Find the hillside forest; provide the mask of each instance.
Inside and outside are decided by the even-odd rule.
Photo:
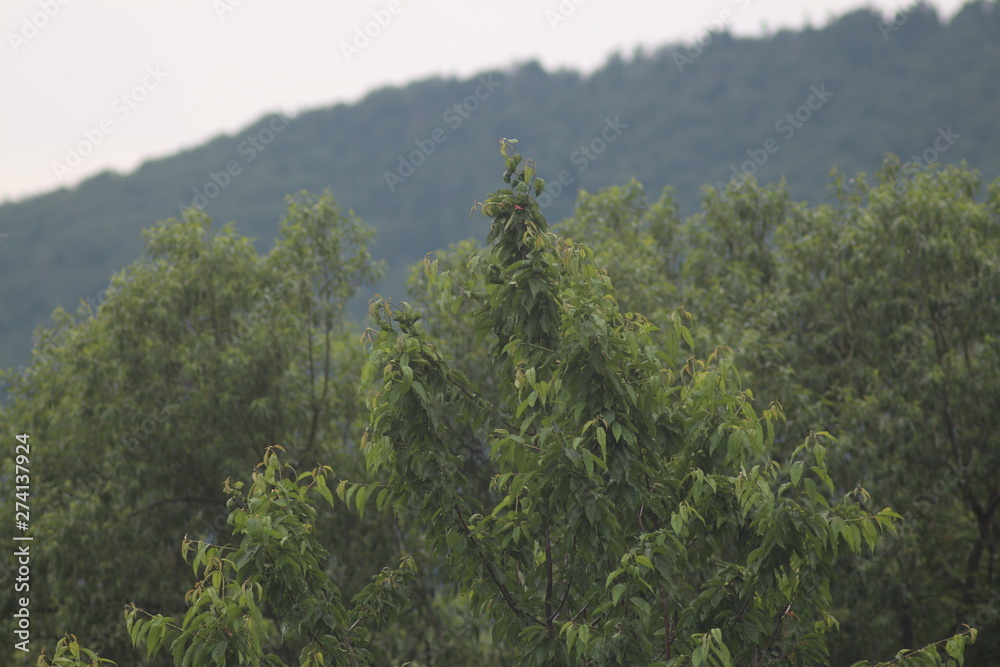
[[[251,129],[123,174],[102,174],[76,188],[0,206],[1,253],[17,252],[22,271],[0,286],[7,312],[0,351],[10,366],[0,373],[1,480],[31,489],[0,498],[8,517],[31,505],[30,586],[0,597],[0,631],[10,639],[30,625],[31,650],[13,652],[14,667],[286,665],[779,667],[993,665],[1000,651],[1000,156],[992,79],[1000,66],[996,3],[970,3],[947,24],[918,4],[886,35],[870,10],[851,13],[820,29],[741,40],[722,33],[698,49],[685,44],[614,59],[590,76],[525,64],[465,81],[435,79],[375,92],[356,105],[264,118]],[[246,139],[269,127],[272,139],[210,202],[192,201]],[[471,91],[482,91],[481,107],[450,129],[445,115]],[[435,149],[409,172],[404,166],[426,136]],[[16,582],[22,560],[4,558],[0,580]]]
[[[372,231],[325,194],[293,196],[275,248],[262,257],[230,224],[213,235],[208,217],[195,210],[149,229],[144,258],[111,279],[108,297],[95,310],[56,314],[27,373],[10,375],[4,424],[47,446],[33,473],[46,482],[33,502],[46,509],[33,527],[47,539],[34,545],[32,627],[51,643],[70,630],[55,658],[81,659],[78,640],[125,664],[281,664],[710,665],[943,664],[966,649],[982,663],[997,652],[998,469],[1000,178],[988,185],[966,167],[938,167],[907,177],[893,157],[873,177],[833,175],[834,205],[794,203],[783,186],[760,186],[749,179],[706,191],[701,212],[683,220],[670,189],[651,204],[638,181],[579,196],[575,213],[550,232],[534,195],[544,193],[537,166],[503,140],[506,187],[476,206],[491,223],[487,246],[464,241],[413,267],[409,303],[374,298],[362,340],[343,315],[350,295],[379,275],[366,246]]]
[[[908,173],[922,170],[932,163],[967,164],[987,174],[1000,173],[1000,130],[995,120],[1000,103],[1000,15],[993,2],[970,2],[946,23],[931,7],[916,5],[892,18],[864,9],[840,17],[824,26],[751,39],[710,31],[697,42],[614,56],[595,72],[549,71],[531,61],[465,78],[434,78],[375,91],[356,103],[269,115],[237,132],[144,164],[130,174],[104,172],[75,187],[0,206],[0,304],[0,367],[27,366],[34,343],[33,332],[59,306],[73,312],[82,301],[94,306],[102,300],[109,276],[131,263],[143,251],[142,230],[196,204],[221,225],[234,220],[262,253],[271,246],[284,213],[283,197],[301,190],[330,193],[380,232],[370,247],[373,256],[386,262],[385,277],[351,302],[349,313],[360,323],[373,293],[404,299],[408,267],[429,252],[467,238],[485,239],[485,231],[467,216],[473,193],[491,192],[499,175],[483,159],[501,137],[518,137],[552,176],[541,210],[554,222],[572,214],[577,192],[624,184],[634,177],[655,194],[672,185],[683,216],[698,212],[703,185],[724,186],[738,171],[766,184],[785,180],[793,199],[821,203],[829,201],[829,171],[835,166],[847,174],[877,171],[887,152],[898,155]],[[453,167],[446,181],[432,175],[447,164]]]

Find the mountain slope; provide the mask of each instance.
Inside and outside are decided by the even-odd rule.
[[[0,368],[26,362],[33,330],[59,304],[73,311],[80,298],[96,304],[109,274],[135,259],[141,251],[140,230],[197,202],[220,224],[236,219],[239,230],[269,247],[288,192],[330,189],[344,208],[350,208],[380,231],[375,254],[389,261],[389,279],[378,289],[399,298],[407,264],[462,237],[485,237],[485,222],[468,214],[474,199],[498,187],[500,174],[483,170],[481,156],[503,137],[518,137],[523,152],[536,160],[554,198],[544,212],[553,221],[570,214],[578,187],[590,190],[639,178],[652,197],[667,184],[676,188],[683,213],[696,210],[702,185],[724,183],[742,168],[763,182],[786,178],[795,197],[822,201],[832,166],[848,172],[876,170],[885,152],[895,152],[918,169],[928,157],[947,163],[965,160],[991,177],[1000,172],[1000,128],[995,120],[1000,104],[1000,13],[995,2],[969,4],[947,25],[930,10],[916,11],[889,32],[881,17],[868,11],[852,12],[822,29],[780,33],[757,40],[714,34],[700,46],[678,46],[612,59],[589,77],[568,71],[546,72],[534,62],[462,80],[435,78],[374,92],[358,103],[306,111],[291,119],[266,117],[235,135],[219,137],[199,147],[147,163],[129,175],[103,173],[78,186],[0,207],[2,281],[0,285]]]

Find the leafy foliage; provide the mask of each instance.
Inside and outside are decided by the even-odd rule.
[[[251,468],[265,448],[280,441],[296,443],[289,454],[296,465],[323,457],[345,474],[362,468],[346,450],[360,438],[355,369],[361,362],[356,335],[343,321],[343,307],[354,290],[379,274],[365,247],[371,232],[354,217],[343,214],[329,196],[290,199],[281,239],[265,258],[230,225],[212,236],[208,216],[192,211],[182,220],[170,220],[147,232],[147,257],[113,278],[106,299],[96,308],[84,307],[74,316],[58,310],[56,327],[41,331],[32,366],[23,374],[9,374],[11,403],[2,409],[5,428],[22,429],[44,448],[33,469],[38,481],[31,504],[40,514],[31,527],[46,538],[33,546],[32,627],[34,641],[55,643],[63,629],[71,629],[88,645],[119,661],[128,647],[117,610],[127,600],[165,610],[174,608],[186,588],[185,569],[175,547],[183,535],[223,541],[228,531],[221,480]],[[344,534],[355,535],[358,528],[350,518],[337,527]],[[357,562],[346,548],[339,553],[342,563]],[[379,552],[377,539],[359,542]]]
[[[94,651],[80,646],[75,635],[67,635],[59,640],[56,646],[54,654],[51,658],[43,654],[37,662],[37,667],[102,667],[102,665],[115,665],[113,661],[99,657]]]
[[[552,177],[565,170],[571,181],[555,198],[557,180],[550,179],[552,202],[544,211],[552,222],[572,213],[575,193],[637,178],[653,192],[672,184],[685,216],[697,212],[701,185],[729,181],[734,173],[769,138],[783,140],[774,123],[803,104],[811,87],[825,84],[834,97],[755,171],[761,183],[786,177],[795,198],[824,202],[828,170],[835,166],[847,173],[876,170],[884,150],[909,158],[932,147],[940,125],[962,135],[938,160],[956,163],[963,159],[988,174],[1000,173],[1000,136],[995,118],[1000,70],[1000,12],[995,1],[972,1],[946,21],[929,8],[903,15],[905,23],[884,37],[878,24],[887,18],[865,8],[813,29],[779,31],[754,40],[710,31],[699,36],[699,44],[677,44],[614,56],[592,73],[547,71],[535,62],[462,78],[429,78],[403,87],[378,89],[355,104],[307,110],[288,120],[270,115],[176,155],[149,161],[130,174],[102,173],[75,187],[0,206],[0,263],[4,268],[0,299],[6,309],[0,335],[0,366],[28,365],[33,330],[60,304],[72,310],[80,298],[98,301],[108,275],[127,265],[142,251],[139,226],[172,216],[215,186],[232,160],[242,168],[213,198],[200,202],[216,220],[239,220],[241,234],[257,238],[260,252],[269,250],[287,193],[329,189],[381,232],[375,256],[388,260],[387,280],[377,288],[383,294],[402,296],[407,267],[428,252],[481,232],[462,216],[454,192],[490,192],[497,175],[480,160],[482,149],[508,128],[517,127]],[[390,194],[385,179],[437,128],[448,135],[426,162]],[[447,121],[442,114],[474,93],[483,74],[501,84],[459,127]],[[606,119],[618,117],[630,127],[595,160],[579,163],[579,151],[600,136]],[[283,126],[263,151],[247,152],[248,140]],[[677,56],[697,53],[693,63],[679,65]],[[354,312],[361,319],[368,292]],[[448,179],[438,177],[443,165],[450,165]]]
[[[512,188],[498,191],[479,206],[492,219],[489,250],[469,257],[470,282],[460,282],[429,259],[424,276],[438,303],[474,301],[467,323],[485,340],[499,400],[489,402],[421,331],[416,310],[376,300],[370,310],[377,325],[365,377],[373,384],[370,428],[363,447],[370,468],[386,477],[375,502],[424,525],[429,541],[448,556],[453,572],[478,612],[495,620],[495,633],[519,648],[523,664],[816,664],[826,653],[825,634],[831,626],[829,583],[838,554],[873,548],[899,515],[887,509],[871,514],[853,500],[860,488],[834,504],[829,497],[835,489],[825,463],[827,433],[811,434],[783,466],[767,458],[780,407],[775,403],[758,416],[727,350],[718,347],[702,359],[692,356],[693,340],[683,311],[675,312],[661,331],[641,315],[621,312],[608,275],[595,266],[589,249],[551,234],[530,192],[541,190],[506,139],[501,146]],[[496,499],[487,505],[472,495],[454,440],[443,426],[445,413],[465,424],[486,442],[497,472],[490,485]],[[352,498],[360,511],[370,492]]]
[[[268,449],[245,495],[242,482],[227,485],[234,537],[241,541],[236,548],[223,548],[204,541],[185,541],[183,551],[201,580],[187,595],[188,610],[181,621],[160,615],[150,616],[131,605],[124,614],[133,645],[144,645],[148,657],[166,646],[178,665],[283,665],[281,658],[267,649],[267,643],[301,643],[300,666],[372,664],[369,649],[372,628],[407,603],[405,583],[413,574],[412,560],[404,559],[398,570],[385,569],[346,606],[340,589],[323,569],[329,554],[317,540],[314,530],[317,513],[306,497],[313,491],[332,506],[335,499],[325,483],[330,470],[323,467],[296,475],[289,466],[281,464],[278,449]],[[274,620],[265,621],[262,608],[266,608]]]
[[[545,185],[511,140],[501,141],[505,187],[475,206],[491,221],[487,249],[464,246],[440,259],[427,258],[416,281],[429,323],[410,304],[374,299],[364,373],[370,423],[360,444],[371,477],[337,483],[336,492],[362,519],[392,511],[402,547],[427,546],[402,558],[399,569],[384,569],[354,595],[344,595],[325,546],[316,497],[334,506],[325,465],[300,473],[281,447],[268,448],[248,487],[227,481],[228,523],[238,544],[226,546],[204,535],[184,543],[183,552],[198,579],[182,618],[125,608],[130,640],[151,658],[168,651],[176,665],[288,664],[321,665],[395,664],[379,655],[380,641],[428,585],[493,632],[496,664],[549,665],[839,665],[859,644],[872,652],[897,642],[882,624],[862,634],[850,626],[838,637],[839,617],[854,625],[873,616],[860,597],[864,575],[948,544],[972,549],[962,574],[992,573],[989,477],[993,444],[947,428],[989,423],[969,396],[972,380],[990,385],[995,341],[990,324],[973,326],[949,315],[970,303],[996,317],[996,183],[985,202],[975,200],[979,183],[962,167],[902,178],[890,158],[872,189],[861,174],[851,189],[836,180],[837,205],[812,209],[790,203],[781,188],[759,189],[751,180],[706,193],[705,216],[681,223],[670,193],[646,208],[639,183],[581,198],[580,215],[563,230],[596,237],[596,250],[550,231],[537,203]],[[938,454],[938,436],[953,448],[937,465],[973,460],[986,469],[967,470],[940,514],[957,525],[949,533],[875,503],[861,483],[881,483],[881,472],[905,489],[910,457],[921,463]],[[961,665],[978,632],[960,620],[876,665]],[[892,279],[906,273],[912,242],[945,285],[897,299]],[[40,663],[90,667],[98,658],[68,636]],[[969,608],[955,605],[944,580],[930,598],[928,628]],[[891,357],[925,307],[931,308],[930,338],[907,342],[905,356]],[[461,648],[466,661],[430,654],[425,664],[485,664],[475,636]],[[612,261],[607,270],[594,258],[638,243],[637,262]],[[897,431],[902,416],[930,433],[927,446],[909,430]],[[896,247],[869,249],[868,236],[893,238]],[[687,299],[703,324],[694,328],[690,312],[667,303]],[[872,317],[882,339],[868,340],[866,317]],[[967,586],[959,600],[988,606]],[[970,515],[988,530],[963,534]],[[622,308],[622,302],[648,305],[649,316]],[[342,282],[324,279],[326,304]],[[896,448],[883,461],[875,435]],[[333,323],[337,313],[318,306],[319,322]],[[879,284],[853,290],[859,275]],[[905,494],[879,490],[906,505]],[[963,300],[953,299],[956,274]]]
[[[705,191],[702,213],[681,222],[672,212],[670,192],[649,209],[638,192],[625,200],[617,188],[582,198],[577,214],[562,229],[592,244],[628,303],[684,303],[695,315],[695,341],[702,346],[731,345],[761,409],[776,400],[784,406],[789,421],[776,427],[776,446],[789,453],[811,428],[824,428],[838,439],[827,460],[842,493],[856,484],[874,487],[878,503],[861,498],[864,507],[890,505],[906,518],[899,534],[882,542],[874,555],[840,561],[834,608],[841,625],[840,641],[831,642],[833,664],[848,664],[868,655],[892,655],[898,646],[918,646],[968,624],[984,630],[969,658],[983,661],[997,653],[997,596],[996,443],[997,349],[1000,237],[997,199],[1000,181],[986,187],[968,167],[934,167],[914,173],[890,155],[875,177],[833,175],[831,205],[812,207],[791,201],[785,185],[758,187],[752,179]],[[663,304],[649,312],[653,320],[670,316]],[[627,247],[637,248],[634,262],[618,260]]]

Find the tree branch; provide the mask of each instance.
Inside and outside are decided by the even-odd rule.
[[[546,629],[549,635],[552,636],[552,623],[554,619],[554,615],[552,611],[553,577],[551,550],[550,528],[547,519],[544,523],[545,552],[546,560],[546,586],[544,602],[546,621]]]
[[[507,588],[499,580],[491,563],[480,550],[480,556],[489,577],[499,592],[510,609],[519,617],[525,617],[542,627],[546,625],[527,611],[520,609]],[[454,509],[464,534],[471,540],[475,541],[468,526],[457,505]]]

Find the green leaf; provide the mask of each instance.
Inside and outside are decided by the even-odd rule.
[[[380,512],[384,509],[386,502],[390,496],[390,489],[387,487],[381,489],[376,499],[376,507]]]
[[[674,512],[671,516],[670,521],[671,527],[675,534],[680,535],[683,533],[684,525],[684,519],[680,512]]]
[[[630,601],[641,613],[643,618],[647,618],[651,616],[651,605],[644,599],[636,596],[630,597]]]
[[[695,648],[691,655],[692,667],[700,667],[708,658],[710,648],[707,643],[704,643]]]
[[[965,637],[958,635],[948,640],[946,644],[946,651],[949,657],[953,658],[958,663],[958,667],[962,667],[964,664],[964,655]]]
[[[355,502],[360,518],[363,518],[364,513],[368,498],[371,492],[374,487],[368,486],[360,486],[355,497]]]
[[[790,468],[790,478],[793,486],[797,486],[802,476],[804,469],[804,463],[801,461],[795,461]]]
[[[624,592],[626,591],[627,587],[625,583],[619,583],[614,586],[611,596],[612,600],[612,604],[616,605]]]
[[[315,486],[317,491],[327,502],[332,509],[334,506],[334,499],[325,479],[320,479]]]
[[[732,667],[734,665],[730,651],[724,642],[721,641],[721,634],[716,642],[712,647],[712,652],[718,657],[721,667]]]

